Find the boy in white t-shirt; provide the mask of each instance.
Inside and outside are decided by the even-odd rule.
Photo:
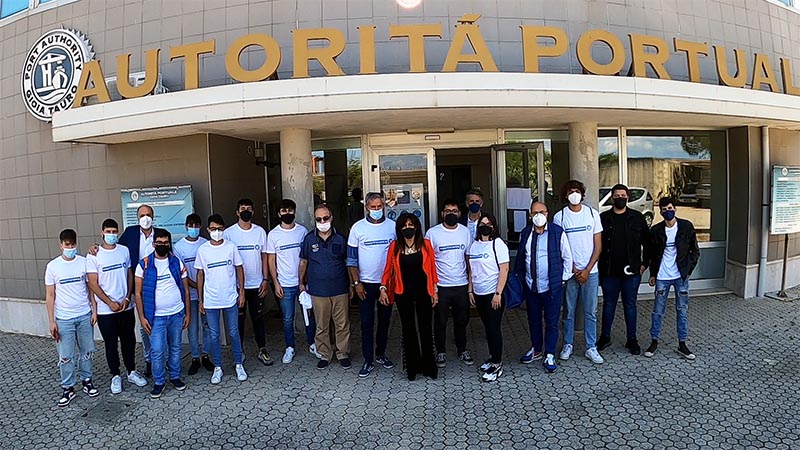
[[[77,254],[77,233],[71,229],[65,229],[59,235],[61,255],[47,263],[45,275],[46,297],[46,305],[50,326],[50,334],[55,338],[59,359],[62,395],[58,401],[58,407],[68,406],[76,395],[74,390],[76,371],[82,383],[83,392],[92,397],[98,396],[99,392],[92,383],[92,357],[94,350],[93,327],[97,319],[96,305],[87,285],[85,258]]]

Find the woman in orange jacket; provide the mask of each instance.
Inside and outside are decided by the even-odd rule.
[[[385,305],[396,303],[401,318],[404,367],[409,380],[413,381],[419,373],[435,380],[439,374],[435,361],[432,326],[433,318],[433,308],[438,301],[436,286],[438,282],[432,245],[423,235],[419,219],[411,213],[401,213],[396,222],[396,240],[392,242],[388,250],[387,260],[380,288],[380,302]]]

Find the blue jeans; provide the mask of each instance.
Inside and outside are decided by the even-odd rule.
[[[166,381],[165,359],[168,359],[169,371],[169,380],[180,379],[181,367],[181,346],[183,323],[185,316],[185,310],[181,312],[166,316],[155,316],[152,325],[150,337],[153,379],[155,385],[164,385]]]
[[[294,326],[295,314],[295,306],[299,293],[299,286],[283,287],[284,297],[279,302],[282,315],[284,336],[285,338],[286,348],[290,347],[295,348]],[[315,343],[316,325],[313,310],[308,310],[309,318],[309,325],[305,326],[305,332],[307,341],[309,346]]]
[[[573,344],[574,336],[574,326],[575,314],[579,298],[583,307],[584,317],[584,335],[587,350],[595,347],[596,343],[597,320],[596,315],[598,298],[597,293],[599,280],[598,273],[590,273],[588,279],[585,284],[581,284],[573,278],[568,279],[566,287],[566,304],[567,314],[563,321],[563,326],[564,344]]]
[[[650,335],[653,340],[658,340],[661,329],[663,316],[665,312],[667,297],[672,286],[676,294],[677,332],[679,341],[685,341],[688,337],[688,320],[689,284],[688,277],[686,280],[679,278],[674,280],[656,280],[655,298]]]
[[[142,340],[143,352],[145,362],[151,362],[151,349],[150,336],[145,332],[144,328],[140,328],[140,335]]]
[[[221,367],[221,346],[220,342],[221,330],[221,325],[220,318],[224,317],[233,352],[234,364],[242,364],[243,360],[242,353],[242,343],[239,335],[238,322],[238,304],[234,304],[233,306],[222,309],[205,309],[206,313],[206,318],[210,333],[210,343],[211,359],[216,367]]]
[[[602,281],[603,303],[602,328],[602,335],[608,337],[611,335],[611,330],[616,311],[617,304],[620,294],[622,294],[622,298],[627,337],[629,340],[636,339],[637,325],[637,308],[636,303],[639,286],[641,282],[641,277],[639,274],[630,276],[625,275],[621,276],[604,276]]]
[[[81,381],[92,380],[92,360],[94,349],[94,329],[91,323],[91,313],[82,316],[65,320],[55,319],[58,329],[59,339],[55,345],[59,356],[60,382],[62,388],[67,389],[74,386],[76,382],[75,376],[76,368]]]
[[[211,346],[211,337],[207,319],[205,315],[199,313],[199,304],[197,300],[191,300],[191,322],[188,329],[188,337],[192,358],[199,358],[210,350]],[[202,334],[202,347],[200,344],[199,334]]]
[[[533,292],[525,286],[523,288],[526,304],[528,320],[532,346],[535,352],[540,352],[544,350],[546,354],[555,354],[558,338],[558,321],[561,313],[562,295],[562,289],[560,288],[540,293]],[[544,315],[544,333],[543,335],[542,319]]]
[[[366,298],[359,301],[359,309],[361,324],[362,346],[362,352],[365,363],[373,364],[375,353],[379,356],[385,356],[388,339],[390,321],[392,312],[392,306],[386,306],[379,303],[380,289],[380,283],[363,283],[366,294]],[[375,329],[376,303],[377,305],[377,333]]]

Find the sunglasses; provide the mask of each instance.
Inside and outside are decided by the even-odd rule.
[[[321,223],[326,222],[330,220],[331,216],[327,215],[329,216],[318,217],[315,217],[316,222]]]

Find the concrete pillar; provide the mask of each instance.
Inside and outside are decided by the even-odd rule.
[[[280,131],[281,176],[283,197],[294,200],[297,204],[296,220],[310,229],[314,227],[313,218],[313,190],[311,140],[311,132],[307,129],[286,129]],[[274,207],[270,214],[276,214]]]

